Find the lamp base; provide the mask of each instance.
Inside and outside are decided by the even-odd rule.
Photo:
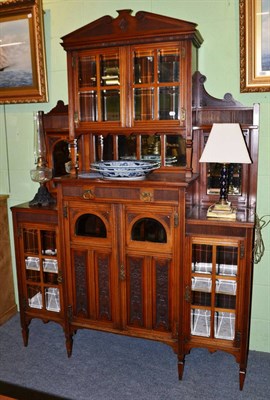
[[[208,208],[207,215],[208,218],[225,219],[236,220],[236,209],[232,207],[230,202],[226,202],[224,203],[220,202],[213,205],[212,205]]]
[[[57,202],[56,201],[51,195],[48,191],[45,185],[40,185],[38,191],[34,197],[33,200],[30,201],[29,204],[30,207],[40,206],[44,206],[44,207],[48,206],[53,205]]]

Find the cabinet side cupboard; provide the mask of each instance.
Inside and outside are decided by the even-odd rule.
[[[67,56],[69,104],[60,102],[43,117],[47,148],[47,163],[53,169],[54,179],[47,185],[57,204],[50,207],[30,207],[28,203],[12,208],[14,227],[22,331],[25,345],[28,341],[29,324],[33,318],[57,322],[63,327],[68,357],[71,353],[74,333],[82,327],[159,341],[169,344],[177,355],[179,379],[183,376],[185,356],[195,347],[205,347],[211,352],[221,350],[232,354],[239,365],[240,390],[243,388],[247,364],[252,278],[252,255],[256,201],[259,108],[257,104],[250,107],[243,106],[227,93],[223,99],[214,98],[203,88],[206,78],[197,70],[198,51],[203,39],[193,23],[142,11],[133,16],[131,10],[120,10],[116,18],[105,16],[63,37],[62,44]],[[219,199],[219,165],[198,163],[213,123],[239,123],[253,163],[248,165],[232,164],[229,191],[229,199],[237,210],[237,220],[207,219],[207,207]],[[104,179],[91,170],[91,163],[112,160],[155,160],[159,167],[143,179]]]

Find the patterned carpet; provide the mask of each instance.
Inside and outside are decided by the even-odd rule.
[[[268,400],[270,391],[270,353],[250,351],[247,374],[243,391],[239,391],[238,366],[233,356],[220,352],[210,354],[206,349],[193,349],[186,359],[183,381],[178,381],[177,357],[169,346],[157,342],[89,330],[80,330],[75,334],[72,358],[67,358],[64,333],[60,326],[52,322],[45,324],[37,319],[31,322],[28,348],[23,346],[19,318],[18,314],[0,328],[0,394],[13,395],[8,389],[15,392],[18,400],[54,400],[58,397],[73,400],[205,400],[238,400]]]

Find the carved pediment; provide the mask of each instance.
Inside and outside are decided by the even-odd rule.
[[[151,42],[163,39],[176,40],[183,38],[192,40],[198,48],[203,40],[200,34],[196,29],[197,24],[190,22],[143,11],[137,12],[135,16],[131,16],[133,10],[125,9],[117,11],[119,15],[115,19],[107,15],[100,18],[62,37],[63,42],[62,45],[66,50],[73,49],[79,49],[88,48],[107,45],[114,45],[139,43],[141,38],[145,42],[148,37]]]

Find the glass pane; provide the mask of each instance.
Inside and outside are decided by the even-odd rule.
[[[198,244],[193,244],[192,249],[192,271],[194,272],[211,274],[212,272],[212,246],[210,245]]]
[[[96,91],[90,91],[86,92],[80,92],[79,94],[80,110],[80,119],[82,122],[86,122],[97,121],[97,95]]]
[[[148,50],[143,51],[142,49],[142,51],[138,51],[134,52],[134,83],[136,84],[149,83],[153,83],[154,81],[154,51]]]
[[[212,284],[212,279],[210,278],[192,277],[192,290],[195,291],[211,292]]]
[[[55,145],[53,149],[53,176],[55,177],[59,177],[64,175],[67,173],[65,164],[69,162],[70,161],[69,148],[68,144],[66,141],[62,140],[55,144]]]
[[[119,159],[136,159],[136,150],[137,136],[135,135],[126,136],[122,135],[118,135],[118,147]]]
[[[80,216],[76,222],[75,227],[75,234],[79,236],[97,237],[102,238],[106,238],[107,234],[106,227],[103,221],[97,216],[93,214],[84,214]]]
[[[87,56],[79,58],[79,66],[78,81],[79,87],[81,87],[96,86],[97,82],[96,81],[96,60],[95,56]]]
[[[134,89],[134,106],[135,120],[153,120],[154,118],[154,90],[153,88],[145,89],[141,89],[138,88]]]
[[[210,316],[211,314],[209,310],[193,309],[191,311],[191,334],[200,336],[209,337],[210,335]]]
[[[56,259],[51,258],[49,259],[45,258],[42,263],[43,267],[43,271],[46,272],[54,273],[58,273],[58,263]]]
[[[181,136],[166,135],[166,166],[177,166],[177,167],[186,165],[186,144],[185,139]]]
[[[210,307],[211,305],[211,294],[210,292],[200,291],[192,291],[192,302],[191,300],[192,305],[201,306],[205,306]]]
[[[159,82],[179,82],[179,50],[177,49],[163,49],[158,51],[158,76]]]
[[[60,310],[59,288],[54,288],[50,287],[45,289],[45,295],[46,309],[50,311],[59,312]]]
[[[113,158],[114,151],[113,150],[113,139],[112,135],[108,135],[104,137],[103,135],[95,135],[94,137],[95,151],[95,156],[96,154],[95,160],[97,161],[112,160]]]
[[[28,256],[25,260],[26,269],[28,270],[32,270],[39,271],[40,269],[40,259],[37,257]]]
[[[56,285],[58,285],[58,275],[55,273],[47,273],[47,272],[43,274],[43,279],[44,283]]]
[[[28,253],[37,254],[39,253],[38,242],[38,231],[34,229],[23,229],[23,237],[24,247],[24,251]]]
[[[42,295],[41,288],[37,286],[29,286],[27,287],[28,299],[28,303],[31,308],[33,308],[42,309],[43,305],[42,299]]]
[[[120,85],[119,65],[119,61],[118,54],[114,54],[116,55],[100,55],[100,60],[101,82],[102,86],[115,85]]]
[[[219,308],[235,309],[236,307],[236,296],[232,295],[229,295],[220,293],[216,293],[215,298],[215,306]]]
[[[228,171],[228,195],[241,195],[242,170],[242,164],[229,164]],[[221,164],[213,163],[207,163],[207,194],[215,194],[219,195],[220,191],[220,178]]]
[[[104,90],[101,92],[102,100],[102,120],[105,121],[115,121],[120,120],[120,91],[118,90]]]
[[[159,119],[162,120],[175,120],[179,119],[179,87],[173,87],[175,86],[171,87],[160,87],[159,90]]]
[[[29,281],[36,282],[40,282],[40,275],[39,271],[31,270],[32,269],[27,269],[26,272],[26,280]]]
[[[238,252],[238,247],[222,246],[217,246],[217,274],[219,275],[232,276],[236,276],[237,274]]]
[[[230,340],[233,340],[235,336],[235,314],[231,313],[223,312],[215,312],[215,338]]]
[[[131,237],[132,240],[139,241],[145,241],[161,243],[165,243],[167,242],[167,238],[166,231],[162,224],[158,221],[154,219],[150,218],[144,218],[137,221],[132,228]]]
[[[142,135],[141,138],[141,158],[144,160],[154,160],[152,161],[160,160],[160,150],[161,144],[159,135]]]
[[[216,282],[216,293],[228,294],[232,295],[236,295],[236,288],[237,286],[236,281],[232,280],[217,279]]]
[[[56,243],[56,232],[54,231],[42,231],[40,232],[41,238],[41,244],[42,250],[41,248],[42,254],[51,255],[55,255],[57,254]]]

